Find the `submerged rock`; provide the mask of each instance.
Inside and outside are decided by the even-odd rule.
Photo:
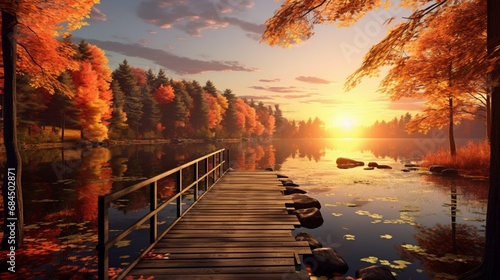
[[[378,265],[374,265],[364,268],[360,269],[355,272],[355,275],[356,279],[361,278],[359,279],[366,280],[396,280],[396,279],[389,269],[387,267]]]
[[[293,186],[295,187],[300,186],[292,181],[293,180],[287,179],[280,179],[281,182],[283,186]]]
[[[374,170],[374,167],[365,167],[364,170]]]

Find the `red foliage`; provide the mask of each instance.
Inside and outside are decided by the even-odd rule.
[[[166,85],[161,85],[156,89],[154,90],[153,95],[154,99],[160,104],[165,104],[169,103],[173,101],[175,97],[173,88],[169,85],[165,86]]]

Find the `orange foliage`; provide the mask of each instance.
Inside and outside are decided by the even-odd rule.
[[[77,107],[83,111],[80,115],[81,121],[81,127],[85,139],[102,141],[107,138],[108,128],[102,123],[103,115],[107,108],[106,101],[100,98],[100,94],[98,76],[92,68],[90,61],[83,61],[81,65],[81,70],[71,72],[76,90],[76,94],[75,99],[77,103]]]
[[[218,128],[223,118],[223,116],[225,112],[228,107],[228,103],[226,98],[218,93],[216,97],[210,94],[205,92],[204,94],[207,101],[209,107],[208,118],[208,128],[211,129]]]
[[[153,95],[154,99],[160,104],[165,104],[169,103],[173,101],[175,97],[173,88],[169,85],[165,86],[166,85],[161,85],[156,89],[154,90]]]
[[[92,68],[95,72],[97,76],[97,85],[99,93],[99,99],[103,101],[100,108],[101,114],[101,118],[104,124],[107,124],[111,118],[112,110],[112,101],[113,97],[112,92],[110,88],[110,84],[112,79],[112,72],[108,65],[108,60],[103,50],[92,44],[88,44],[89,51],[92,57],[91,61]]]
[[[424,156],[422,166],[428,166],[436,164],[449,166],[458,170],[463,174],[485,176],[489,176],[490,148],[488,141],[484,141],[479,143],[469,142],[464,146],[457,149],[457,153],[455,159],[451,156],[448,150],[442,149]]]
[[[0,6],[2,9],[16,14],[18,22],[18,44],[24,46],[18,48],[18,72],[27,73],[32,76],[31,84],[36,88],[41,87],[45,88],[52,93],[57,89],[71,95],[70,90],[56,79],[62,72],[68,69],[78,69],[78,64],[72,58],[75,52],[71,45],[59,40],[60,36],[65,36],[70,32],[85,25],[84,21],[89,15],[92,7],[100,1],[98,0],[55,0],[51,1],[31,0],[18,0],[15,6],[4,1]]]
[[[111,152],[106,148],[97,148],[90,154],[82,159],[82,163],[78,170],[79,170],[81,179],[78,181],[78,185],[76,189],[78,196],[78,203],[75,204],[75,209],[76,217],[82,218],[82,221],[97,221],[97,206],[98,196],[108,194],[112,188],[112,183],[111,179],[112,175],[112,170],[110,166]]]

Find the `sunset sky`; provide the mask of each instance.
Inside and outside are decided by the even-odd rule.
[[[408,13],[400,10],[385,10],[372,12],[356,25],[346,28],[329,25],[317,27],[314,37],[290,48],[272,47],[260,41],[261,34],[265,29],[264,23],[280,5],[282,1],[262,0],[101,0],[101,4],[94,7],[89,25],[73,33],[75,42],[83,39],[102,48],[107,53],[110,68],[115,69],[125,58],[133,66],[154,70],[156,74],[160,68],[165,70],[168,76],[178,80],[196,80],[203,85],[210,79],[220,91],[230,89],[239,97],[262,101],[267,105],[279,104],[286,118],[300,120],[317,117],[325,122],[326,127],[357,125],[370,125],[376,120],[389,120],[406,112],[415,113],[423,107],[420,100],[401,100],[397,102],[390,102],[388,97],[376,92],[379,79],[367,79],[355,89],[345,93],[343,86],[346,78],[360,66],[364,55],[372,45],[385,36],[388,28],[382,24],[390,15],[400,19]]]

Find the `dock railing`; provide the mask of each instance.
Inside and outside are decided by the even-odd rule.
[[[138,257],[120,272],[116,279],[122,279],[156,244],[180,219],[184,214],[192,208],[201,197],[211,189],[229,169],[229,150],[225,149],[224,148],[172,169],[124,189],[98,198],[98,275],[99,279],[108,280],[109,260],[109,250],[135,230],[148,221],[150,225],[149,230],[149,246],[142,250]],[[133,192],[143,189],[149,187],[150,205],[148,213],[140,218],[133,224],[112,239],[109,239],[109,209],[111,204],[121,198]],[[167,200],[158,205],[157,182],[162,179],[175,174],[176,180],[176,193]],[[162,233],[158,234],[158,213],[175,200],[177,207],[177,213],[176,218]],[[193,182],[187,186],[183,187],[183,170],[194,167],[194,175]],[[193,189],[194,195],[193,203],[186,209],[182,209],[182,196]],[[206,188],[204,194],[198,195],[199,183],[204,181]],[[205,173],[200,176],[199,172],[200,168],[200,164],[205,164]],[[209,166],[210,160],[212,168],[209,171]]]

